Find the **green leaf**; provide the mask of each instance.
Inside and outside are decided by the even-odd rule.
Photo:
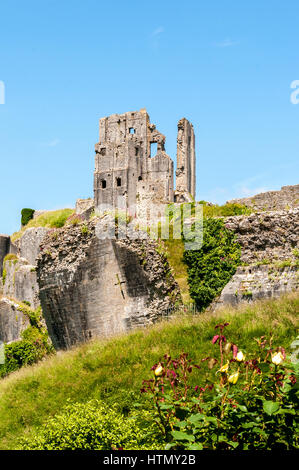
[[[279,407],[279,403],[271,401],[263,401],[263,408],[265,412],[266,413],[271,416],[272,415],[279,410],[280,406]]]
[[[188,450],[203,450],[203,446],[202,443],[193,443],[188,446]]]
[[[173,407],[172,405],[162,404],[160,406],[161,411],[162,410],[167,410],[173,408]]]
[[[199,413],[195,414],[194,414],[189,417],[188,420],[189,421],[192,423],[198,423],[196,422],[201,421],[206,417],[203,414]]]
[[[194,441],[195,439],[196,438],[192,435],[190,435],[181,431],[172,431],[171,433],[173,437],[177,440],[183,440]]]

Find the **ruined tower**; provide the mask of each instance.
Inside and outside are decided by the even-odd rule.
[[[165,136],[158,131],[155,125],[151,123],[145,109],[134,112],[128,112],[120,115],[116,114],[100,119],[100,133],[99,142],[95,147],[96,154],[94,180],[94,191],[95,207],[99,209],[109,206],[117,207],[133,211],[132,216],[136,215],[135,209],[151,192],[151,199],[167,202],[173,201],[173,162],[165,151]],[[157,155],[152,155],[152,144],[157,144]]]
[[[193,126],[187,119],[183,118],[178,123],[177,150],[177,160],[176,181],[175,202],[190,202],[195,199],[196,185],[195,147],[195,138]]]
[[[177,185],[175,193],[173,187],[174,169],[173,160],[165,153],[165,136],[159,132],[154,124],[150,123],[150,119],[145,109],[139,111],[116,114],[100,119],[99,141],[95,146],[94,199],[96,209],[103,211],[115,208],[126,210],[134,217],[145,218],[149,205],[161,205],[173,202],[191,202],[195,196],[195,138],[192,124],[184,118],[178,122],[177,171]],[[153,152],[153,143],[158,148]]]

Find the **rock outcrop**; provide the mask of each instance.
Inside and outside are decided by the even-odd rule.
[[[95,337],[104,337],[123,332],[137,326],[143,326],[154,322],[173,305],[181,301],[178,287],[172,276],[166,257],[159,253],[157,243],[149,240],[117,239],[101,239],[100,235],[105,231],[107,220],[94,220],[88,223],[66,227],[58,231],[48,234],[42,245],[42,251],[38,259],[37,272],[41,305],[51,339],[56,349],[63,349]]]
[[[28,316],[24,314],[20,308],[19,304],[9,299],[2,297],[0,300],[0,340],[6,343],[12,342],[20,339],[22,333],[30,324]]]

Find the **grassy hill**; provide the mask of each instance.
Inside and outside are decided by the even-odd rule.
[[[182,316],[162,321],[151,327],[136,330],[129,334],[110,339],[93,341],[66,352],[61,352],[33,366],[23,368],[0,381],[0,449],[15,449],[18,444],[18,439],[23,436],[28,436],[42,424],[47,418],[56,414],[68,402],[84,402],[93,398],[98,398],[109,404],[117,403],[120,410],[126,412],[134,402],[146,400],[139,392],[143,379],[149,378],[151,366],[167,352],[174,358],[184,351],[189,353],[190,357],[196,361],[216,352],[211,340],[215,333],[215,324],[224,321],[230,322],[226,332],[227,337],[245,351],[249,352],[255,343],[253,339],[274,332],[274,346],[282,345],[290,353],[290,345],[297,335],[299,304],[299,296],[297,292],[275,300],[269,300],[241,306],[237,309],[227,308],[213,314],[207,312],[197,316]],[[203,367],[194,374],[194,385],[203,383],[206,377],[213,374],[204,363]]]

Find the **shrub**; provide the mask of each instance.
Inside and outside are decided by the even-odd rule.
[[[47,330],[42,326],[41,317],[42,317],[41,306],[35,310],[33,310],[27,305],[23,303],[18,306],[18,311],[20,311],[29,318],[30,326],[23,331],[21,335],[21,340],[15,341],[9,344],[5,344],[4,349],[5,359],[5,363],[0,366],[0,378],[2,378],[26,365],[30,365],[37,362],[47,355],[54,352],[54,347],[50,344]]]
[[[73,450],[77,449],[88,450],[109,450],[126,449],[124,450],[149,448],[158,449],[161,447],[154,437],[157,432],[156,426],[148,421],[148,413],[143,412],[138,416],[132,416],[126,417],[96,400],[92,400],[84,404],[80,403],[66,405],[62,413],[57,415],[53,418],[49,419],[33,438],[29,439],[23,439],[21,442],[21,448],[27,450]]]
[[[241,252],[240,247],[235,240],[235,234],[224,226],[224,221],[220,219],[205,218],[203,222],[203,244],[201,250],[185,250],[183,258],[187,265],[188,281],[191,297],[196,303],[197,307],[200,311],[204,310],[221,291],[235,273],[240,261]]]
[[[219,358],[203,357],[199,364],[193,364],[187,353],[182,353],[178,359],[172,359],[167,353],[160,362],[152,367],[154,377],[144,381],[141,392],[150,394],[156,412],[155,417],[160,428],[161,434],[167,443],[164,449],[217,450],[272,450],[276,449],[285,450],[299,449],[298,392],[297,378],[299,369],[299,364],[287,360],[284,348],[273,346],[273,336],[267,340],[264,336],[256,340],[258,350],[252,355],[246,354],[238,349],[237,345],[228,342],[223,333],[228,323],[214,326],[219,331],[212,339],[212,343],[219,346]],[[215,379],[194,388],[190,386],[190,374],[202,367],[207,362],[210,369],[217,367]]]
[[[29,222],[29,221],[33,219],[34,214],[35,210],[28,208],[23,208],[21,212],[21,222],[22,226],[26,226]]]

